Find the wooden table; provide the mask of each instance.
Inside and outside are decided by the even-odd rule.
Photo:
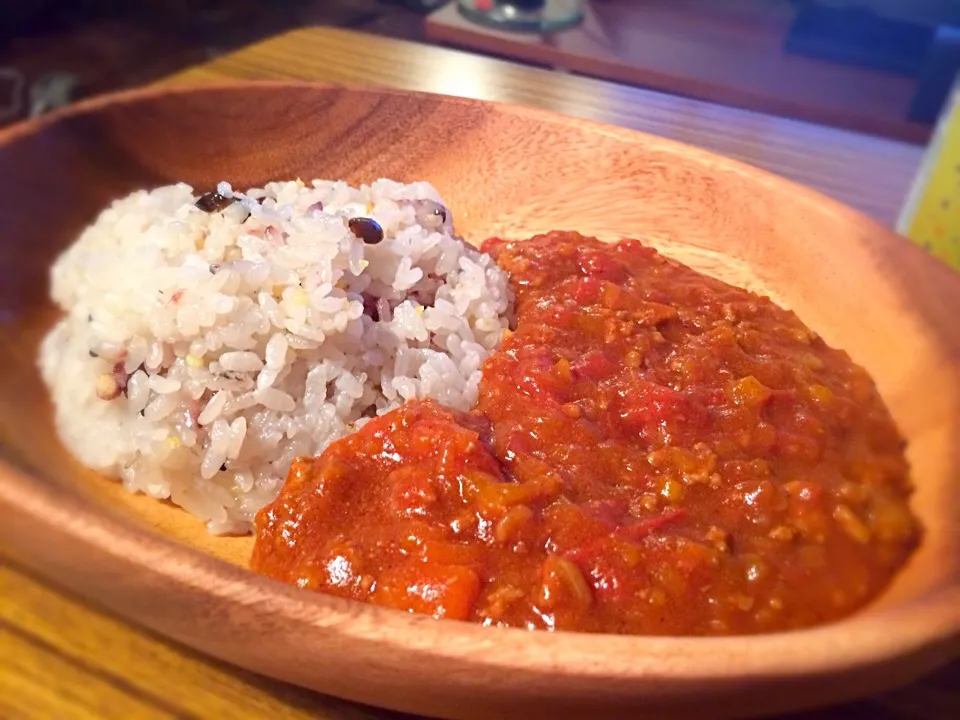
[[[591,76],[737,106],[922,143],[929,137],[931,126],[907,119],[919,81],[913,77],[784,52],[783,45],[797,11],[793,0],[585,0],[585,18],[579,26],[549,35],[500,31],[465,19],[452,2],[431,14],[426,23],[427,37],[452,45],[494,53],[500,56],[562,68]]]
[[[526,104],[654,132],[712,148],[818,187],[888,222],[894,218],[919,158],[919,150],[906,145],[710,105],[527,68],[465,54],[329,29],[308,29],[275,38],[169,79],[171,83],[206,82],[234,78],[302,78],[337,82],[372,83]],[[129,625],[79,601],[5,561],[0,554],[0,718],[36,720],[174,718],[331,718],[345,720],[400,718],[398,714],[375,710],[301,690],[223,665]],[[955,720],[960,717],[960,662],[922,681],[880,697],[797,716],[793,720]]]

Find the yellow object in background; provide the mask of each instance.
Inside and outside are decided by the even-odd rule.
[[[951,96],[940,118],[907,202],[897,224],[897,231],[960,271],[960,84],[955,83]]]

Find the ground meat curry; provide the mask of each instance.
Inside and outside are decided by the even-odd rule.
[[[411,403],[369,422],[356,433],[331,445],[321,456],[295,461],[279,497],[258,514],[253,569],[316,590],[415,612],[505,626],[637,634],[737,634],[805,627],[847,615],[877,595],[915,547],[920,531],[907,503],[911,490],[901,437],[867,373],[770,300],[706,277],[631,240],[609,245],[571,233],[555,232],[523,242],[489,241],[486,248],[510,274],[516,298],[517,325],[485,363],[478,404],[471,414],[456,413],[429,402]]]

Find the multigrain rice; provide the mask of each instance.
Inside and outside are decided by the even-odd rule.
[[[357,189],[338,181],[276,182],[240,194],[222,182],[213,200],[182,184],[137,192],[111,205],[58,260],[52,269],[52,296],[66,313],[42,342],[39,363],[55,404],[57,429],[65,445],[87,466],[121,479],[127,490],[169,499],[205,521],[212,532],[248,532],[255,512],[275,496],[294,456],[315,454],[371,417],[413,398],[430,398],[463,410],[475,403],[482,362],[507,328],[510,305],[506,277],[490,259],[453,236],[451,216],[432,187],[425,183],[402,184],[383,179]],[[350,223],[360,217],[376,223]]]

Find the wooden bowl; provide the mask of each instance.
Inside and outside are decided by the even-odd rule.
[[[406,711],[456,718],[517,716],[616,717],[645,712],[661,717],[715,717],[773,712],[844,699],[910,680],[957,653],[960,626],[960,276],[874,222],[804,188],[738,163],[642,134],[516,108],[428,95],[292,84],[249,84],[240,86],[138,92],[98,100],[0,135],[0,368],[0,541],[13,557],[88,598],[181,642],[246,668],[342,697]],[[701,269],[770,291],[833,344],[844,348],[870,371],[906,435],[917,488],[914,506],[927,527],[922,548],[882,600],[846,621],[805,631],[744,638],[650,638],[500,630],[406,614],[297,590],[245,571],[251,539],[212,537],[182,510],[122,490],[78,466],[56,442],[48,399],[35,367],[37,343],[54,316],[47,298],[47,270],[56,256],[109,200],[140,187],[183,181],[205,188],[224,177],[240,187],[295,176],[343,178],[355,183],[382,177],[433,182],[453,209],[458,229],[471,240],[567,227],[611,239],[627,234],[654,243]]]

